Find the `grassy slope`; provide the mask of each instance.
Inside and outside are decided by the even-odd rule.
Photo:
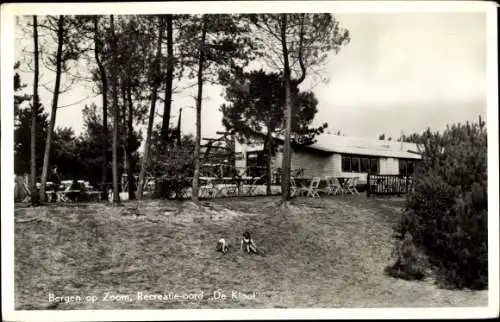
[[[487,292],[441,290],[428,281],[415,282],[393,279],[383,274],[384,267],[389,263],[392,244],[391,224],[397,219],[401,201],[358,198],[326,198],[318,201],[302,200],[285,213],[276,206],[278,198],[219,199],[200,208],[189,202],[153,201],[145,202],[137,211],[131,202],[123,208],[108,207],[104,204],[75,207],[50,207],[35,209],[17,209],[15,217],[15,297],[16,309],[86,309],[183,308],[364,307],[478,306],[487,304]],[[176,292],[180,294],[204,292],[204,299],[191,301],[136,301],[135,296],[138,291],[149,293]],[[257,245],[265,251],[265,256],[250,256],[239,252],[239,239],[244,229],[253,232]],[[49,293],[60,295],[99,296],[96,303],[75,303],[50,306],[48,300]],[[222,236],[234,245],[229,254],[221,257],[214,249],[216,240]],[[113,294],[132,294],[133,302],[103,302],[102,297],[108,290]],[[255,299],[230,300],[232,290],[249,293],[256,292]],[[214,301],[207,298],[220,288],[229,298],[222,301]]]

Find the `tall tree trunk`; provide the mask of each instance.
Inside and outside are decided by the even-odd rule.
[[[123,124],[122,126],[124,130],[122,136],[121,145],[123,153],[123,169],[122,173],[128,173],[129,162],[128,145],[129,136],[127,123],[128,119],[127,112],[128,111],[127,87],[128,80],[122,80],[121,89],[122,100],[121,111],[121,116],[123,120]],[[122,191],[124,187],[122,184]],[[127,175],[127,181],[129,179]]]
[[[204,56],[204,50],[206,35],[206,17],[204,14],[202,20],[201,39],[199,49],[199,65],[197,79],[198,87],[198,91],[196,101],[196,128],[195,149],[194,154],[195,162],[195,166],[193,179],[192,186],[192,200],[198,201],[199,185],[200,159],[201,130],[201,110],[202,104],[203,82],[203,70],[205,57]]]
[[[169,123],[170,119],[172,98],[173,70],[174,72],[173,41],[173,29],[172,22],[173,18],[172,15],[166,15],[167,46],[167,60],[166,83],[165,94],[164,111],[163,116],[161,134],[162,132],[162,139],[165,143],[168,139]]]
[[[36,118],[39,102],[38,92],[39,72],[39,63],[38,40],[38,32],[37,17],[35,14],[33,17],[34,51],[34,64],[35,62],[34,71],[33,100],[33,103],[31,113],[31,124],[30,153],[31,151],[30,160],[30,183],[31,201],[33,205],[37,203],[38,199],[38,196],[36,192]]]
[[[287,18],[287,14],[282,14],[281,21],[281,39],[284,62],[284,71],[285,93],[285,129],[284,148],[282,161],[283,179],[281,184],[282,190],[282,201],[285,208],[289,199],[290,183],[291,153],[290,139],[292,110],[291,101],[291,76],[289,62],[288,51],[286,39]]]
[[[115,33],[114,24],[114,16],[110,15],[111,42],[112,66],[112,74],[110,78],[111,82],[112,96],[113,120],[113,127],[112,150],[112,165],[113,187],[113,203],[117,204],[120,201],[119,196],[119,189],[118,166],[118,135],[119,121],[118,100],[117,77],[118,73],[117,58],[117,41]]]
[[[134,167],[135,165],[132,159],[132,151],[133,129],[133,104],[132,100],[131,87],[128,83],[127,90],[128,111],[127,118],[128,116],[127,123],[127,135],[128,133],[127,142],[127,158],[128,162],[127,169],[127,173],[129,189],[129,200],[135,199],[135,189],[136,191],[135,179],[133,173]]]
[[[152,70],[152,81],[151,83],[152,87],[152,91],[150,111],[148,122],[148,124],[144,154],[142,159],[141,168],[139,176],[139,183],[137,191],[137,198],[141,200],[143,191],[146,170],[149,162],[150,147],[151,141],[152,130],[154,121],[155,112],[155,108],[157,97],[158,88],[161,81],[160,61],[161,53],[161,46],[163,38],[164,21],[163,17],[160,16],[158,17],[159,23],[158,40],[157,49],[155,60],[155,65]]]
[[[181,128],[181,122],[182,112],[182,108],[180,108],[179,111],[178,122],[176,130],[176,137],[175,135],[177,142],[177,146],[181,146],[182,139]]]
[[[272,141],[272,133],[269,125],[268,124],[267,139],[267,175],[268,177],[266,189],[266,194],[269,195],[271,194],[271,187],[272,171],[271,167],[272,155],[272,145],[271,147]]]
[[[57,38],[58,40],[56,58],[56,76],[52,104],[50,122],[45,145],[44,157],[41,181],[40,194],[40,198],[43,203],[45,200],[45,196],[47,177],[49,168],[50,156],[50,152],[53,134],[55,125],[59,94],[60,89],[60,85],[62,62],[62,52],[64,37],[64,16],[60,14],[58,21],[58,25]]]
[[[94,24],[94,53],[96,62],[98,66],[101,84],[102,101],[102,105],[103,139],[101,143],[102,145],[102,153],[101,176],[101,183],[105,193],[105,184],[107,180],[107,168],[108,140],[108,100],[107,101],[108,84],[105,69],[100,58],[100,54],[102,50],[102,43],[99,37],[98,21],[99,17],[94,16],[93,20]]]

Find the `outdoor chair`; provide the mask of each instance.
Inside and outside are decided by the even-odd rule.
[[[298,192],[298,190],[294,177],[290,177],[290,196],[292,197],[297,196]]]
[[[327,184],[326,191],[326,193],[329,195],[336,195],[341,193],[341,187],[337,180],[334,177],[328,176],[326,177],[325,178]]]
[[[221,185],[217,192],[221,193],[224,196],[234,196],[238,195],[238,188],[237,183],[232,182],[235,180],[227,178],[223,178]]]
[[[294,172],[294,176],[297,177],[302,177],[304,174],[304,170],[303,168],[300,168],[296,169],[292,172]]]
[[[261,181],[264,177],[265,176],[260,176],[253,179],[251,184],[247,191],[247,194],[248,196],[252,196],[254,194],[257,187],[257,185],[259,182],[260,179]]]
[[[318,198],[320,197],[318,192],[318,188],[321,180],[319,177],[314,177],[311,181],[308,187],[301,187],[299,188],[299,192],[305,192],[307,197]]]
[[[348,180],[347,181],[345,184],[345,190],[347,193],[351,193],[353,195],[359,195],[359,193],[356,188],[357,183],[358,179],[357,177],[353,177]]]
[[[202,198],[215,198],[215,195],[216,197],[218,191],[217,190],[211,179],[209,179],[206,185],[200,187],[199,192],[199,197]]]

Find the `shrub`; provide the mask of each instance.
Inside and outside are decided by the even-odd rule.
[[[398,278],[402,278],[408,280],[418,280],[423,279],[426,275],[428,264],[424,254],[415,246],[411,233],[407,232],[402,239],[397,242],[393,252],[393,257],[395,258],[395,262],[393,265],[386,267],[385,272],[389,275]]]
[[[415,175],[415,190],[408,195],[407,210],[396,229],[396,233],[400,236],[411,233],[414,245],[425,251],[431,264],[437,267],[438,279],[449,287],[483,289],[487,287],[487,266],[488,261],[487,242],[487,151],[485,124],[480,119],[478,124],[470,123],[454,125],[446,129],[443,134],[426,132],[422,135],[424,144],[423,159],[417,167]]]
[[[194,170],[194,142],[191,136],[183,136],[182,144],[172,143],[166,144],[157,137],[154,146],[154,152],[151,159],[149,171],[157,179],[157,188],[155,193],[156,197],[164,197],[168,198],[174,196],[178,197],[181,191],[186,185],[190,186],[190,178],[192,178]]]

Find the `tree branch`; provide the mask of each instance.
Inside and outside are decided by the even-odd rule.
[[[72,106],[80,103],[88,99],[97,97],[97,95],[96,95],[92,97],[90,95],[82,99],[72,103],[65,105],[56,107],[58,108],[58,109]]]
[[[279,41],[281,38],[281,36],[275,33],[270,25],[268,24],[267,19],[266,20],[265,17],[261,20],[263,20],[263,24],[267,27],[264,28],[268,33],[274,37]]]
[[[296,80],[294,82],[295,85],[298,85],[303,82],[306,76],[306,69],[303,58],[304,40],[304,27],[305,13],[301,14],[300,33],[299,48],[298,59],[301,70],[301,76]]]

